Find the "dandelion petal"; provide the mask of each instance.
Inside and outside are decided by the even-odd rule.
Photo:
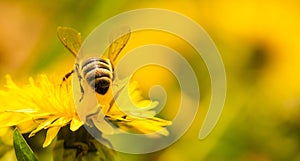
[[[44,140],[43,148],[46,147],[51,144],[52,140],[55,138],[61,127],[52,127],[48,129],[47,132],[45,142]]]

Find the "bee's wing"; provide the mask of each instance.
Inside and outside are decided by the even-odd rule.
[[[129,26],[127,29],[127,27],[122,29],[121,33],[115,34],[111,36],[110,43],[111,43],[109,49],[108,53],[108,57],[113,64],[114,66],[115,64],[116,59],[123,48],[124,48],[127,43],[129,39],[131,34]],[[124,35],[122,36],[120,38],[120,35]],[[124,34],[125,33],[127,34]]]
[[[81,46],[82,40],[81,41],[81,36],[80,32],[79,32],[72,28],[66,27],[58,27],[57,30],[57,35],[60,40],[63,44],[72,54],[75,58],[77,56],[77,52],[78,53]]]

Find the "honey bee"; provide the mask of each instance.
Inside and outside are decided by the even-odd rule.
[[[114,67],[118,56],[122,50],[126,46],[131,34],[129,30],[129,32],[117,39],[113,41],[110,45],[108,50],[108,54],[101,57],[92,57],[82,62],[78,61],[75,65],[75,69],[68,73],[63,77],[63,82],[67,80],[75,71],[78,73],[78,78],[80,82],[80,88],[82,95],[79,101],[81,102],[83,98],[84,94],[84,89],[81,84],[81,80],[85,80],[93,90],[101,95],[105,95],[115,78],[114,73]],[[66,27],[57,27],[57,33],[58,37],[64,46],[70,51],[73,56],[77,59],[77,55],[81,46],[82,41],[80,32],[79,32],[72,28]]]

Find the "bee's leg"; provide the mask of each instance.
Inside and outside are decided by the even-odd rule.
[[[68,73],[64,76],[62,81],[64,82],[65,81],[74,73],[74,68],[72,71]]]
[[[81,102],[84,96],[84,90],[81,83],[80,82],[80,86],[81,94],[82,94],[80,100],[79,98],[79,102]],[[80,80],[81,80],[81,79],[80,78]]]
[[[63,78],[61,84],[60,85],[61,87],[63,83],[74,73],[74,68],[72,71],[66,74],[65,75]]]
[[[79,102],[81,102],[84,96],[84,89],[81,83],[83,78],[82,77],[79,73],[78,75],[78,78],[80,87],[81,93],[82,94],[79,100]],[[79,72],[79,66],[76,62],[75,66],[77,67],[75,69],[78,74]]]

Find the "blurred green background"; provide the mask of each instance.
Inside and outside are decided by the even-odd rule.
[[[170,38],[155,37],[151,34],[133,35],[129,43],[130,47],[156,42],[168,45],[179,51],[186,57],[196,71],[201,90],[201,104],[193,125],[181,139],[171,146],[161,151],[149,154],[141,155],[121,154],[122,158],[127,161],[151,160],[164,161],[164,160],[181,161],[193,160],[198,161],[300,161],[300,85],[299,65],[300,57],[300,2],[295,0],[276,1],[266,0],[239,1],[235,0],[214,0],[160,1],[156,0],[150,1],[141,0],[123,1],[84,0],[73,1],[69,0],[61,1],[44,1],[30,0],[26,1],[6,0],[0,0],[0,69],[1,85],[4,81],[4,75],[8,73],[18,82],[26,81],[28,77],[43,73],[50,75],[62,76],[72,68],[74,59],[62,45],[57,38],[56,33],[57,26],[69,26],[77,29],[85,37],[96,27],[105,20],[119,13],[135,9],[148,7],[169,9],[184,14],[199,23],[208,33],[214,41],[220,52],[223,59],[227,75],[228,91],[223,113],[214,131],[204,140],[198,140],[198,133],[207,110],[210,99],[210,82],[209,75],[205,66],[201,59],[194,61],[196,53],[186,45],[178,45]],[[144,68],[136,74],[136,79],[139,80],[146,96],[151,85],[159,83],[166,87],[169,95],[166,107],[160,115],[168,119],[172,119],[176,112],[177,102],[179,96],[178,85],[165,71],[154,68],[150,69]],[[51,154],[49,149],[43,149],[39,155],[43,158]],[[156,75],[148,74],[155,69]],[[33,138],[32,142],[40,140]],[[35,137],[42,137],[42,134]],[[146,82],[142,80],[150,80]]]

